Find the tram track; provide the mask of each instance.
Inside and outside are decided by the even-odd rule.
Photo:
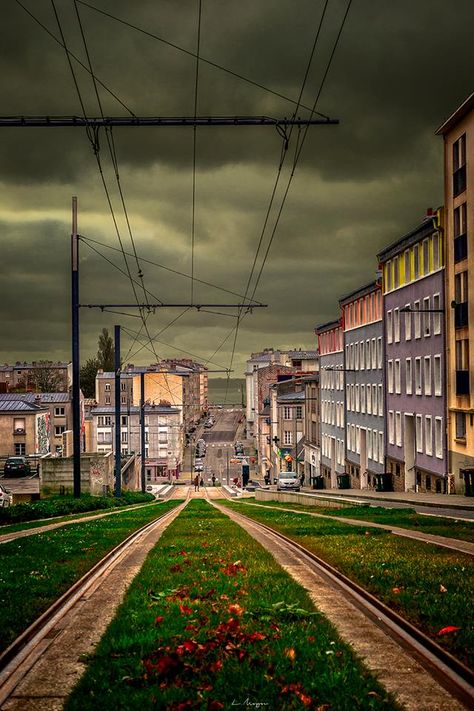
[[[208,498],[210,504],[214,506],[244,528],[251,535],[256,538],[281,562],[279,553],[283,552],[283,558],[292,558],[298,566],[315,575],[319,581],[323,582],[332,593],[342,597],[354,609],[358,611],[426,671],[435,682],[467,708],[473,708],[474,700],[474,675],[472,671],[433,640],[370,593],[335,568],[300,544],[274,529],[232,509],[220,505]],[[327,616],[331,609],[331,603],[326,610],[322,610]],[[439,708],[437,706],[423,706],[423,708]],[[418,704],[412,708],[422,708]],[[348,640],[353,644],[355,640]]]
[[[9,703],[8,708],[15,708],[9,701],[16,689],[43,657],[48,649],[68,626],[71,619],[101,586],[104,581],[122,566],[126,568],[128,559],[133,557],[149,536],[164,528],[184,509],[190,499],[189,494],[182,504],[168,511],[131,534],[108,553],[62,595],[39,617],[0,654],[0,709],[6,708],[5,703]]]

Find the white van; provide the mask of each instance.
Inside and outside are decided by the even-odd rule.
[[[281,472],[279,475],[277,485],[277,491],[300,491],[300,481],[296,473],[297,472]]]

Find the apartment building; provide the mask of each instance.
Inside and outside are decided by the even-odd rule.
[[[343,314],[344,334],[344,349],[346,448],[345,462],[346,472],[350,477],[351,488],[367,489],[376,487],[377,481],[376,477],[384,472],[384,432],[383,323],[382,319],[383,313],[381,283],[374,281],[342,297],[339,302]]]
[[[161,477],[178,478],[182,468],[183,446],[183,430],[181,420],[181,411],[177,408],[147,404],[145,408],[145,468],[147,481],[152,483]],[[110,406],[97,406],[90,411],[93,423],[92,430],[92,450],[101,453],[113,452],[114,446],[115,408]],[[121,445],[122,455],[135,454],[141,453],[141,443],[140,406],[131,405],[121,410]]]
[[[24,391],[39,392],[67,392],[72,383],[72,364],[68,362],[43,361],[22,362],[18,361],[14,364],[6,364],[0,365],[0,393],[7,393],[20,389]]]
[[[439,209],[436,213],[429,212],[426,218],[413,230],[380,252],[378,256],[383,271],[386,377],[385,410],[387,435],[386,450],[386,471],[392,473],[394,488],[399,491],[431,491],[440,493],[446,491],[448,466],[446,442],[445,329],[444,264],[443,210]]]
[[[276,479],[281,471],[292,471],[300,473],[304,465],[301,449],[297,446],[302,442],[304,435],[305,409],[305,393],[303,384],[298,379],[297,383],[292,379],[286,379],[271,385],[270,392],[271,431],[272,455],[271,453],[273,475]]]
[[[474,271],[474,92],[455,111],[438,129],[436,133],[444,138],[444,179],[446,252],[445,256],[446,296],[447,392],[449,471],[452,477],[453,486],[449,488],[460,493],[464,491],[464,479],[469,480],[474,489],[474,348],[474,289],[468,287],[472,283]]]
[[[321,439],[321,463],[320,472],[323,477],[325,488],[336,488],[338,484],[337,476],[345,473],[345,424],[344,401],[344,340],[342,323],[339,319],[316,327],[315,332],[318,338],[320,385]]]
[[[49,409],[22,398],[0,396],[0,456],[5,458],[9,456],[29,456],[37,454],[47,454],[50,450],[50,416]]]
[[[305,398],[304,453],[304,462],[305,482],[310,486],[315,488],[321,480],[320,476],[321,472],[321,451],[320,418],[320,400],[319,373],[302,378],[304,386]]]

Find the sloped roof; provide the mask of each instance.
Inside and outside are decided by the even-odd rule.
[[[36,405],[33,403],[22,400],[14,399],[4,399],[0,398],[0,413],[7,412],[16,412],[33,413],[44,412],[46,408]]]

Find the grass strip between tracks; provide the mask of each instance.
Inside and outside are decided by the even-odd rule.
[[[117,515],[80,523],[1,544],[0,591],[0,607],[2,614],[0,645],[1,652],[78,579],[83,575],[109,551],[136,530],[180,503],[179,501],[169,501],[144,508],[125,510]]]
[[[337,709],[343,711],[386,709],[398,708],[374,678],[368,674],[324,617],[315,611],[307,592],[289,576],[261,546],[239,527],[203,500],[193,500],[166,530],[130,587],[125,599],[89,662],[89,668],[65,704],[66,711],[157,709],[191,710],[202,709],[213,711],[238,705],[272,709]]]
[[[244,503],[255,504],[269,507],[293,509],[292,510],[337,517],[356,519],[363,521],[378,523],[391,526],[416,530],[417,532],[448,537],[474,543],[474,521],[472,522],[439,516],[419,514],[414,509],[402,508],[396,508],[390,509],[377,506],[371,506],[367,504],[348,506],[342,508],[305,505],[288,502],[251,500],[247,499]]]
[[[256,506],[242,502],[223,500],[219,502],[273,528],[303,545],[383,601],[387,605],[417,626],[466,664],[471,665],[474,640],[474,603],[472,595],[473,563],[470,556],[418,541],[402,538],[382,529],[360,527],[326,519]]]

